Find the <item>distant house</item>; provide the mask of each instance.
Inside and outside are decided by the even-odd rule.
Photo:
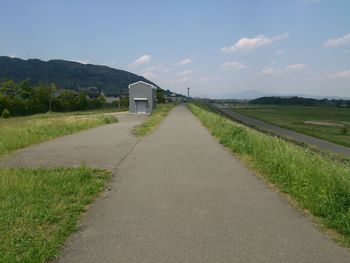
[[[95,99],[99,97],[100,96],[106,97],[103,92],[103,90],[96,87],[87,87],[85,88],[81,88],[80,90],[81,92],[85,92],[86,93],[88,98],[93,99]]]
[[[157,88],[154,86],[148,83],[142,81],[138,81],[129,85],[129,112],[132,113],[140,114],[151,113],[154,109],[156,105],[156,92]]]
[[[59,97],[61,94],[66,93],[67,93],[77,96],[79,95],[79,93],[73,90],[65,89],[58,89],[53,93],[53,97]]]
[[[173,93],[170,93],[172,94],[166,96],[165,98],[167,102],[180,102],[184,101],[185,97],[184,96]]]
[[[120,102],[121,97],[119,96],[121,95],[113,95],[107,94],[105,98],[107,103],[112,103],[118,101],[116,102]]]

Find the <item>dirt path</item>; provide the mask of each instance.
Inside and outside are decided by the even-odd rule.
[[[73,235],[64,249],[63,255],[57,262],[98,262],[102,263],[111,262],[197,262],[201,263],[208,262],[302,262],[333,263],[350,261],[350,254],[316,229],[312,223],[269,188],[211,136],[195,117],[183,106],[177,106],[155,132],[139,141],[120,165],[108,191],[92,205],[83,223],[82,230]]]

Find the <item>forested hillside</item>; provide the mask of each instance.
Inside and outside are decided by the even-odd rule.
[[[57,60],[43,61],[36,59],[25,60],[17,58],[12,58],[4,56],[0,56],[0,79],[10,79],[19,82],[29,79],[33,85],[41,83],[53,83],[59,88],[69,89],[77,91],[81,88],[94,86],[103,90],[106,95],[118,95],[127,91],[129,84],[141,80],[157,86],[157,85],[141,76],[131,73],[127,71],[114,69],[109,67],[89,64],[83,64],[76,62],[61,60]]]

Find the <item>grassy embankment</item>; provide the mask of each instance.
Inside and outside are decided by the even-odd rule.
[[[249,165],[278,187],[283,192],[289,195],[292,199],[296,201],[300,207],[306,209],[319,218],[323,224],[343,235],[343,242],[350,246],[350,168],[349,164],[342,164],[331,160],[316,153],[312,152],[305,148],[265,134],[237,123],[211,112],[202,105],[198,104],[189,104],[190,109],[219,141],[231,150]]]
[[[116,118],[112,116],[95,114],[93,115],[80,115],[64,113],[64,115],[55,113],[53,114],[43,114],[26,117],[19,117],[7,119],[0,119],[0,155],[2,155],[26,146],[55,138],[56,137],[69,134],[86,129],[92,128],[100,125],[117,122]]]
[[[240,105],[233,107],[233,110],[254,118],[258,119],[289,129],[312,136],[339,144],[345,146],[350,147],[350,108],[310,106],[296,106],[274,105],[257,105],[239,106]]]
[[[102,190],[110,175],[107,171],[83,167],[77,168],[35,169],[26,168],[20,169],[9,169],[0,167],[0,262],[44,262],[58,255],[59,248],[67,237],[77,228],[77,223],[86,207],[96,196]],[[7,119],[0,119],[0,156],[20,148],[60,136],[105,124],[116,122],[116,118],[111,116],[93,115],[76,116],[76,113],[50,114],[52,113]]]
[[[149,117],[146,119],[144,123],[135,128],[135,134],[140,137],[145,135],[148,133],[152,132],[165,118],[176,104],[172,103],[169,103],[165,104],[159,104]]]

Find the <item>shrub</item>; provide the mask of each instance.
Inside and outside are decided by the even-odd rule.
[[[342,135],[346,135],[348,132],[348,128],[345,124],[341,129],[341,131],[340,131]]]
[[[1,117],[4,118],[10,118],[11,116],[10,111],[8,109],[4,109],[2,112]]]

